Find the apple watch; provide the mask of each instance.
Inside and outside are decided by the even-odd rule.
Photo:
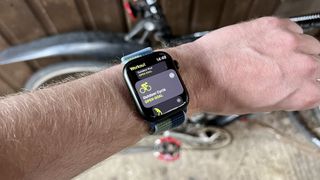
[[[173,60],[168,53],[159,51],[153,52],[150,47],[125,56],[120,60],[125,64],[123,71],[124,78],[138,110],[141,115],[149,125],[151,134],[162,132],[176,127],[184,123],[186,119],[186,112],[189,99],[187,90],[179,74],[177,61]]]

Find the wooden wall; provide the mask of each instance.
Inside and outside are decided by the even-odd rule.
[[[119,32],[126,32],[131,26],[122,7],[122,2],[127,0],[0,0],[0,50],[10,46],[33,40],[42,37],[65,32],[81,30],[97,30]],[[213,29],[232,24],[249,19],[272,14],[285,17],[306,13],[320,11],[320,0],[159,0],[173,30],[174,34],[184,34],[192,32]],[[3,95],[19,91],[29,76],[35,71],[51,63],[64,60],[57,58],[52,58],[44,60],[0,66],[0,95]]]

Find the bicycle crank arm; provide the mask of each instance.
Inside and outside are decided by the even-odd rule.
[[[168,131],[167,131],[163,134],[166,136],[170,136],[179,140],[189,145],[193,148],[200,149],[216,149],[224,147],[232,142],[232,137],[230,133],[224,129],[220,128],[212,127],[194,127],[196,128],[189,129],[188,132]]]

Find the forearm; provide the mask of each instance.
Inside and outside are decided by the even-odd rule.
[[[10,97],[0,101],[0,170],[1,179],[25,178],[30,179],[67,179],[74,176],[116,152],[135,143],[147,134],[148,128],[136,111],[128,90],[122,77],[122,65],[118,65],[109,69],[78,80],[29,93]],[[183,78],[190,93],[190,110],[194,111],[197,106],[194,89],[196,76],[195,63],[191,64],[189,58],[183,57],[183,48],[167,49],[180,64]]]
[[[61,179],[61,177],[55,177],[55,175],[69,177],[78,173],[121,149],[136,142],[145,134],[146,128],[135,111],[134,107],[125,87],[121,77],[121,67],[117,66],[110,69],[82,79],[52,87],[35,92],[12,97],[1,101],[0,120],[0,135],[1,148],[0,152],[1,156],[0,163],[1,165],[0,174],[11,173],[10,171],[5,171],[5,167],[16,166],[22,174],[26,174],[29,179]]]

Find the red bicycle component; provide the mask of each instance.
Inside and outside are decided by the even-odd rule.
[[[129,16],[131,20],[132,21],[136,21],[137,17],[135,11],[134,12],[133,7],[131,3],[127,1],[128,2],[124,2],[123,7],[124,5],[124,8]]]
[[[168,136],[169,137],[164,137],[156,140],[155,143],[155,150],[154,154],[159,160],[168,161],[168,162],[177,160],[180,156],[181,142],[178,140],[172,137]]]
[[[243,117],[245,118],[240,118],[240,120],[239,118],[240,122],[245,122],[245,123],[250,121],[250,119]]]

